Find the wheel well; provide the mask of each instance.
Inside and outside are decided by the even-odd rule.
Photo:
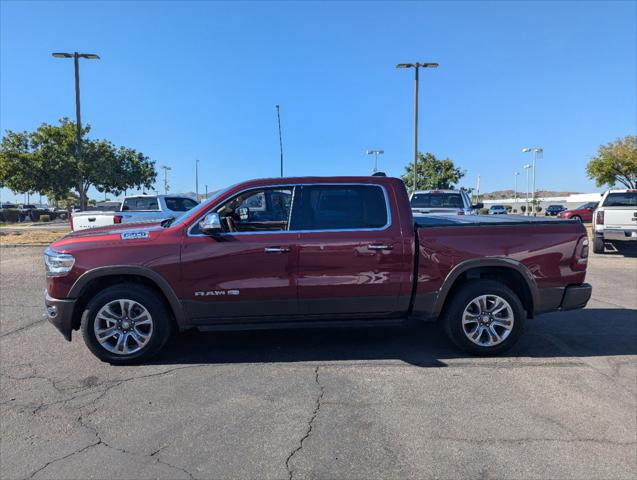
[[[119,274],[117,275],[108,275],[96,278],[90,281],[83,287],[78,296],[78,300],[75,306],[72,319],[72,328],[75,330],[79,329],[82,315],[87,304],[97,293],[112,286],[124,283],[132,283],[145,286],[155,291],[164,303],[167,310],[170,314],[170,320],[177,329],[177,323],[175,318],[175,314],[165,294],[153,281],[146,277],[140,275],[126,274]]]
[[[451,301],[456,291],[469,281],[480,279],[486,279],[500,282],[510,288],[519,298],[529,318],[533,318],[533,298],[528,285],[521,273],[512,268],[504,267],[495,266],[491,267],[478,267],[469,269],[461,274],[456,278],[445,299],[442,312]]]

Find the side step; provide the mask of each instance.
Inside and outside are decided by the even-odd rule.
[[[350,328],[373,327],[382,327],[403,326],[407,324],[407,320],[402,317],[397,319],[373,319],[367,320],[363,319],[349,320],[300,320],[281,322],[261,321],[263,322],[246,322],[198,325],[195,328],[201,331],[233,331],[256,330],[292,329],[305,328]]]

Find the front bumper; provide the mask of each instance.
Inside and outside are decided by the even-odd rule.
[[[46,310],[44,315],[62,334],[67,341],[71,341],[72,323],[73,314],[76,301],[75,299],[65,299],[63,300],[50,297],[45,290],[45,302]]]

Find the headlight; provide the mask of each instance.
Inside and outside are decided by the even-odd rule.
[[[45,249],[44,257],[47,276],[53,277],[66,275],[73,267],[76,258],[69,254],[64,254],[56,252],[49,248]]]

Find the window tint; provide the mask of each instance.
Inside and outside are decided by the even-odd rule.
[[[197,202],[193,200],[188,198],[174,197],[165,197],[166,206],[169,210],[179,212],[183,212],[188,210],[192,208],[197,205]]]
[[[138,197],[126,198],[124,202],[122,210],[131,211],[159,210],[157,198],[158,197],[150,196],[147,197]]]
[[[605,207],[637,207],[637,191],[633,192],[617,193],[610,193],[606,198],[603,205]]]
[[[372,185],[315,185],[317,186],[302,186],[301,203],[294,211],[291,230],[330,230],[380,228],[385,226],[388,222],[388,213],[384,194],[382,188]]]
[[[439,193],[417,193],[412,196],[411,205],[414,208],[464,208],[462,197],[460,193],[445,193],[441,192]]]

